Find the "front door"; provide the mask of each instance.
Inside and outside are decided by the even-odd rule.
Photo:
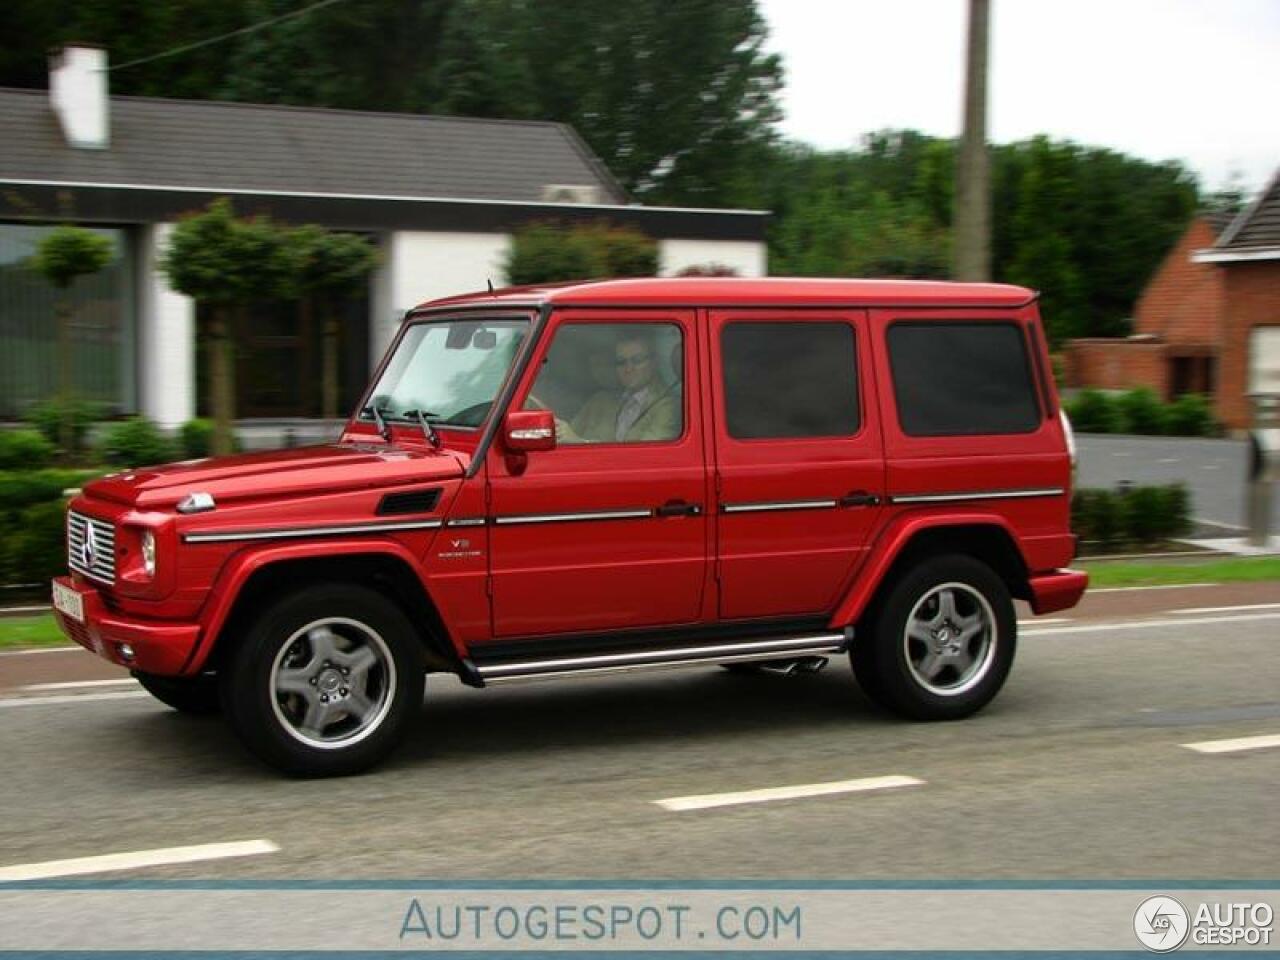
[[[719,616],[727,620],[816,616],[832,612],[856,571],[880,515],[885,488],[882,438],[874,391],[868,384],[871,357],[864,311],[725,310],[711,312],[710,337],[718,498]]]
[[[496,444],[489,454],[493,636],[504,639],[572,633],[694,625],[715,615],[709,584],[707,505],[709,497],[700,397],[684,387],[698,360],[693,311],[674,310],[643,313],[630,310],[556,313],[513,400],[512,409],[551,408],[557,417],[557,448],[513,457]]]

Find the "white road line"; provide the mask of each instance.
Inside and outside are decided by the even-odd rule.
[[[1196,625],[1213,625],[1255,621],[1280,619],[1280,612],[1270,613],[1246,614],[1234,617],[1206,617],[1202,618],[1190,617],[1174,619],[1136,620],[1119,622],[1115,621],[1022,631],[1020,636],[1049,636],[1081,633],[1174,627],[1179,628]]]
[[[1156,462],[1163,464],[1176,463],[1180,462],[1180,458],[1161,458]]]
[[[57,647],[43,647],[28,649],[23,649],[0,652],[0,657],[14,657],[38,654],[61,653],[72,651],[79,651],[85,649],[78,646],[59,646]]]
[[[50,612],[51,608],[47,603],[46,605],[30,606],[12,606],[0,608],[0,616],[35,613],[45,613]]]
[[[1199,588],[1220,586],[1222,584],[1209,582],[1202,582],[1198,583],[1138,586],[1088,589],[1086,596],[1106,593],[1148,591],[1178,589]]]
[[[1226,613],[1239,611],[1262,610],[1273,610],[1280,609],[1280,603],[1263,603],[1256,604],[1214,607],[1182,608],[1175,609],[1169,612],[1175,614],[1197,614]]]
[[[925,781],[912,777],[894,775],[860,779],[808,784],[734,792],[669,798],[652,801],[657,805],[669,811],[676,812],[755,803],[848,793],[863,792],[902,787],[924,785]]]
[[[14,698],[0,698],[0,708],[28,707],[116,700],[138,699],[151,696],[144,691],[123,691],[74,695],[37,696]]]
[[[269,840],[256,840],[174,847],[23,864],[0,868],[0,883],[35,880],[136,869],[157,866],[188,863],[277,852],[281,848]]]
[[[1051,624],[1060,624],[1073,622],[1073,618],[1035,618],[1033,619],[1016,621],[1018,627],[1030,626],[1038,624],[1040,625]]]
[[[1280,747],[1280,735],[1262,735],[1250,737],[1182,744],[1185,748],[1198,752],[1208,754],[1226,753],[1260,749]]]
[[[136,686],[137,681],[132,678],[122,679],[45,683],[25,685],[18,689],[25,691],[38,691],[71,690],[85,688],[95,688],[117,686]]]

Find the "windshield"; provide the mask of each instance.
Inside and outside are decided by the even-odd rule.
[[[484,421],[526,335],[529,321],[520,319],[439,321],[415,324],[404,335],[374,389],[368,402],[387,420],[416,420],[419,415],[437,424],[475,428]],[[374,419],[372,410],[366,406],[359,418],[366,421]]]

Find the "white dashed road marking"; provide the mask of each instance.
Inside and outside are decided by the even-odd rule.
[[[45,696],[34,696],[0,699],[0,708],[77,704],[91,702],[146,698],[151,696],[144,691],[122,691],[115,692]]]
[[[1106,588],[1088,589],[1087,596],[1098,594],[1120,592],[1129,592],[1163,590],[1199,588],[1219,586],[1222,584],[1205,582],[1203,583],[1153,585]]]
[[[34,692],[41,691],[68,690],[122,686],[136,686],[138,682],[131,678],[115,679],[88,681],[77,681],[31,684],[20,687],[21,690]]]
[[[155,849],[0,867],[0,883],[35,880],[137,869],[148,867],[188,863],[272,853],[280,849],[275,843],[264,839]]]
[[[1187,749],[1206,754],[1228,753],[1280,747],[1280,734],[1221,740],[1182,744]]]
[[[1196,614],[1227,613],[1239,611],[1264,610],[1273,610],[1280,609],[1280,603],[1264,603],[1260,604],[1241,605],[1216,607],[1182,608],[1169,611],[1174,614]]]
[[[894,775],[860,779],[797,785],[724,793],[669,798],[653,801],[659,806],[669,811],[677,812],[756,803],[849,793],[865,792],[895,788],[924,785],[925,781],[907,776]]]
[[[1022,636],[1048,636],[1083,633],[1132,630],[1171,627],[1184,627],[1198,625],[1207,625],[1280,619],[1280,612],[1268,613],[1244,614],[1232,617],[1186,617],[1178,619],[1159,619],[1074,625],[1022,631]]]

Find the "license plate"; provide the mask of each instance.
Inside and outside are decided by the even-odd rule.
[[[52,585],[53,606],[60,612],[82,623],[84,622],[84,605],[82,596],[75,591],[55,581]]]

